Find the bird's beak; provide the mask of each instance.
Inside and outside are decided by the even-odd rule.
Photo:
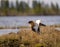
[[[29,24],[31,23],[29,22],[28,22]]]

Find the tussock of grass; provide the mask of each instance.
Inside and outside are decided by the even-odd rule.
[[[18,32],[17,34],[15,33],[11,33],[6,35],[0,36],[0,47],[4,47],[4,46],[9,47],[13,46],[11,47],[60,47],[60,32],[54,29],[56,28],[51,26],[47,26],[45,27],[41,27],[41,31],[39,35],[38,33],[31,31],[33,30],[27,30],[23,29]]]

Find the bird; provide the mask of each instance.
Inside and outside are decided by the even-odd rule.
[[[32,21],[27,22],[30,24],[32,31],[39,33],[40,33],[40,26],[47,26],[45,24],[41,23],[41,20],[36,20],[35,22],[31,20]]]
[[[41,23],[41,20],[36,20],[36,24],[38,25],[37,33],[40,33],[40,27],[43,26],[47,26],[45,24]]]
[[[29,21],[28,23],[30,24],[32,31],[36,32],[34,27],[35,25],[34,21]]]

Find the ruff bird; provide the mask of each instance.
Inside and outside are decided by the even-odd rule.
[[[39,33],[40,33],[40,26],[47,26],[45,24],[41,23],[41,20],[37,20],[35,21],[36,22],[32,21],[27,22],[30,24],[32,31]]]

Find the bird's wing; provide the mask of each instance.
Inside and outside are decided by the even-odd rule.
[[[38,24],[41,26],[47,26],[45,24],[41,23]]]

